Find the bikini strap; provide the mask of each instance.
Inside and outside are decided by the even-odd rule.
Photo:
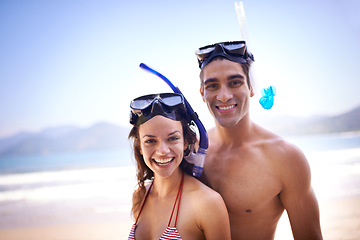
[[[177,195],[172,211],[168,225],[169,228],[171,222],[175,207],[178,199],[179,199],[178,204],[174,227],[176,227],[178,216],[180,204],[182,191],[183,187],[184,177],[184,172],[182,172],[182,176],[180,184]]]
[[[146,193],[145,197],[141,205],[139,213],[136,219],[135,224],[137,224],[139,217],[142,211],[147,198],[153,185],[153,181],[152,181],[150,186],[147,192]]]

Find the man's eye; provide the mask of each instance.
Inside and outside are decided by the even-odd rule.
[[[244,83],[241,81],[231,81],[230,84],[231,87],[235,87],[240,86]]]
[[[216,89],[217,88],[217,84],[209,84],[205,86],[205,89]]]

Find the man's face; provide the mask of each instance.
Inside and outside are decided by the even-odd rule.
[[[236,125],[244,116],[248,115],[250,98],[254,95],[252,88],[249,88],[247,78],[240,64],[226,59],[216,60],[211,62],[203,68],[203,83],[200,89],[201,94],[208,107],[210,112],[219,124],[224,127],[231,127]]]

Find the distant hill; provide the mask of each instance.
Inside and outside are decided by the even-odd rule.
[[[6,156],[12,156],[34,154],[49,154],[57,152],[72,152],[89,150],[112,149],[131,149],[127,137],[131,128],[123,127],[108,123],[99,123],[87,128],[81,128],[73,126],[65,126],[54,128],[49,128],[37,133],[20,133],[11,137],[0,139],[0,158]],[[348,112],[337,116],[329,117],[319,117],[311,119],[302,119],[290,117],[283,117],[275,119],[267,119],[267,121],[272,121],[272,123],[264,126],[280,134],[288,135],[311,134],[317,134],[352,131],[360,131],[360,106]]]
[[[301,120],[286,123],[274,128],[279,132],[285,134],[294,134],[298,135],[311,134],[317,134],[332,133],[341,132],[360,131],[360,106],[350,111],[336,116],[328,117],[318,117],[314,119],[310,119],[299,121]]]
[[[35,154],[48,154],[58,152],[71,152],[87,150],[106,149],[114,149],[129,148],[129,142],[127,138],[130,129],[107,123],[99,123],[87,128],[81,128],[73,126],[65,126],[54,128],[49,128],[37,133],[21,133],[11,137],[0,139],[0,157],[5,156],[9,156]]]

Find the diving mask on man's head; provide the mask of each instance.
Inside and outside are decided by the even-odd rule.
[[[139,97],[131,101],[130,106],[131,110],[130,117],[130,123],[134,125],[140,125],[151,119],[153,116],[160,115],[173,120],[179,121],[183,119],[188,120],[186,108],[185,107],[184,98],[182,94],[174,93],[161,93],[159,94],[152,94]]]
[[[213,58],[220,56],[232,61],[240,63],[245,63],[254,61],[254,56],[247,50],[246,41],[233,41],[231,42],[222,42],[213,44],[202,47],[196,50],[195,53],[197,57],[200,70],[204,67],[209,63],[210,63]]]

